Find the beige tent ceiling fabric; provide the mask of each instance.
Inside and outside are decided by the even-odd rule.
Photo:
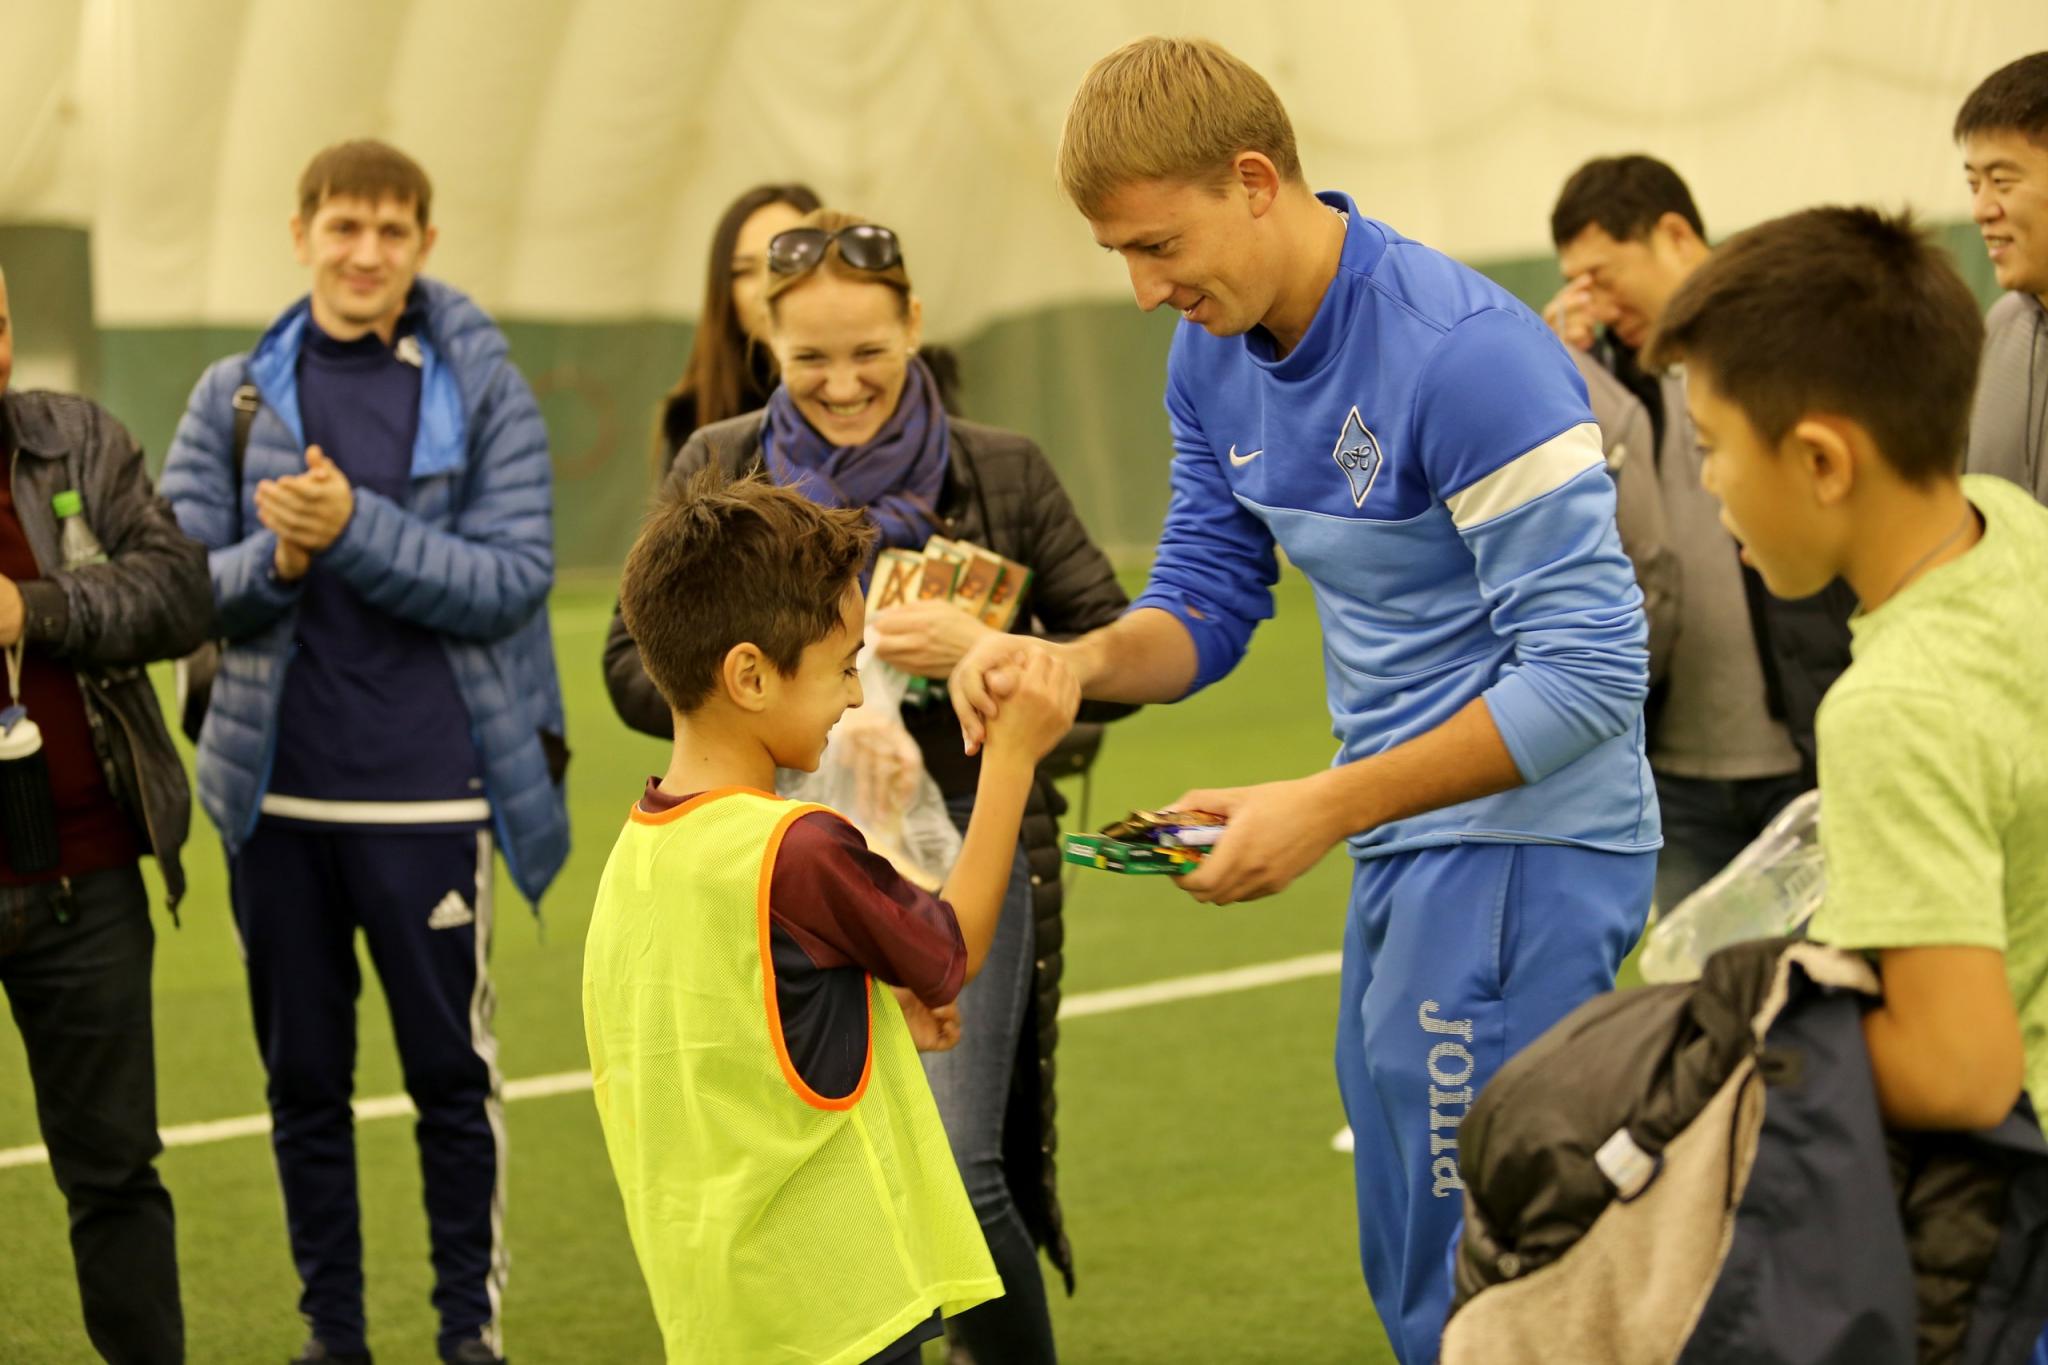
[[[1547,251],[1547,212],[1560,180],[1587,155],[1646,148],[1689,176],[1715,235],[1812,202],[1865,199],[1952,220],[1967,210],[1948,125],[1967,90],[1998,64],[2048,45],[2044,0],[1729,0],[1713,5],[1622,0],[1495,0],[1463,5],[1357,0],[1255,5],[1151,0],[709,0],[651,4],[628,0],[0,0],[0,221],[83,225],[92,231],[95,311],[104,326],[259,323],[304,287],[284,237],[297,171],[321,144],[368,132],[406,147],[434,175],[441,242],[432,267],[503,316],[585,321],[694,315],[710,229],[733,192],[757,180],[797,178],[901,231],[936,337],[973,336],[1001,317],[1121,294],[1126,281],[1059,196],[1050,167],[1067,98],[1092,59],[1145,31],[1207,33],[1264,70],[1291,109],[1312,183],[1345,188],[1401,230],[1471,260]]]

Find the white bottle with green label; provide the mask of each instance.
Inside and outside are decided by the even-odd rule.
[[[82,497],[76,489],[67,489],[54,495],[52,505],[61,525],[60,542],[64,569],[71,570],[87,565],[105,563],[109,559],[84,517]]]

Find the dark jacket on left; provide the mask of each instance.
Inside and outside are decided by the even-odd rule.
[[[104,775],[115,798],[144,831],[161,870],[173,909],[186,889],[178,853],[189,830],[191,793],[144,665],[181,656],[213,636],[217,630],[205,548],[182,533],[167,502],[155,493],[136,442],[116,419],[86,398],[43,392],[7,393],[0,400],[16,452],[12,470],[14,505],[44,577],[19,584],[25,605],[24,638],[76,671]],[[105,550],[109,562],[65,570],[52,498],[68,488],[80,492],[84,519]]]

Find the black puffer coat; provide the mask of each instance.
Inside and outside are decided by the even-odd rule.
[[[1015,628],[1054,637],[1073,636],[1109,624],[1129,605],[1104,553],[1094,544],[1042,451],[1023,436],[955,418],[950,420],[951,459],[938,506],[938,534],[976,544],[1031,567],[1034,573]],[[1035,983],[1020,1036],[1004,1136],[1005,1174],[1027,1226],[1073,1288],[1073,1266],[1055,1190],[1055,1053],[1063,957],[1062,891],[1057,820],[1066,807],[1043,774],[1026,811],[1021,837],[1029,858],[1037,951]],[[645,673],[637,648],[615,609],[603,657],[608,691],[621,717],[636,730],[665,739],[672,733],[669,709]],[[686,479],[714,461],[733,477],[758,470],[765,413],[755,412],[701,429],[691,436],[671,466],[670,481]],[[905,721],[923,751],[928,769],[947,797],[973,793],[980,762],[962,757],[958,727],[948,706],[905,711]],[[1134,709],[1091,704],[1083,709],[1083,723],[1100,723]]]

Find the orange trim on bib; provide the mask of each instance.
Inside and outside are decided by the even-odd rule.
[[[775,794],[750,787],[734,785],[708,790],[678,805],[658,813],[651,813],[641,809],[636,799],[629,811],[630,820],[637,823],[657,826],[673,822],[688,813],[715,800],[737,794],[755,795],[772,800],[780,800]]]
[[[840,1099],[821,1096],[806,1084],[792,1062],[782,1029],[772,954],[770,895],[775,862],[786,833],[796,820],[815,812],[837,813],[820,804],[799,805],[780,819],[769,836],[760,874],[757,901],[759,948],[768,1028],[775,1054],[786,1081],[799,1098],[813,1107],[831,1111],[848,1111],[861,1100],[872,1076],[875,1032],[872,974],[864,974],[864,994],[867,1005],[867,1041],[862,1073],[854,1091]],[[698,801],[710,799],[715,793],[708,793]],[[719,795],[744,789],[727,789]]]

